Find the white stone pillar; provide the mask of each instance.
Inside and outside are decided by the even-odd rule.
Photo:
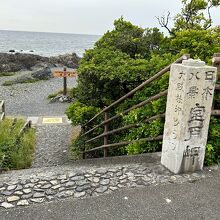
[[[205,148],[207,141],[208,131],[214,92],[217,74],[217,67],[206,66],[205,63],[199,60],[194,60],[190,59],[182,61],[182,64],[173,64],[171,67],[168,94],[166,112],[166,117],[164,131],[162,151],[161,163],[171,171],[175,173],[188,172],[192,172],[196,170],[201,170],[203,167],[205,152]]]

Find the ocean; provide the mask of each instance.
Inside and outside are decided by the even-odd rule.
[[[0,52],[9,52],[9,50],[15,50],[16,52],[29,53],[35,54],[48,57],[51,56],[62,55],[60,54],[70,53],[74,52],[81,57],[87,48],[88,49],[93,47],[95,42],[100,38],[100,36],[94,35],[70,34],[56,33],[34,32],[12,31],[6,31],[0,30]]]

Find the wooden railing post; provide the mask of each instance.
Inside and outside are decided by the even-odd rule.
[[[214,53],[212,60],[212,66],[217,67],[217,77],[216,82],[218,79],[218,74],[220,63],[220,53]],[[212,106],[212,110],[214,110],[215,104],[214,100],[213,102]],[[214,112],[213,113],[214,115]]]
[[[212,64],[213,66],[218,68],[219,71],[220,59],[220,53],[216,53],[213,55]]]
[[[104,133],[107,133],[108,131],[109,125],[107,122],[104,126]],[[108,135],[105,135],[104,138],[104,145],[107,145],[108,143]],[[108,155],[108,149],[106,148],[104,148],[104,157],[107,157]],[[106,122],[107,119],[108,120],[109,117],[107,116],[109,116],[107,110],[105,113],[105,118],[104,116]]]
[[[84,147],[82,155],[82,158],[85,159],[86,157],[85,151],[85,147]],[[84,134],[85,132],[85,126],[82,126],[81,129],[81,133]]]

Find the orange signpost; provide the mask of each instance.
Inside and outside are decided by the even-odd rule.
[[[64,68],[63,71],[59,70],[53,71],[53,76],[56,77],[63,77],[63,87],[64,87],[63,91],[63,95],[65,95],[66,97],[67,93],[67,77],[75,77],[77,76],[77,72],[75,71],[66,71],[66,68]]]
[[[76,77],[77,75],[77,73],[76,72],[64,71],[54,71],[53,74],[54,77]]]

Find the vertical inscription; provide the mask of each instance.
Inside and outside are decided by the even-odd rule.
[[[216,68],[214,67],[206,66],[205,63],[199,60],[187,60],[180,64],[173,64],[171,67],[170,81],[169,85],[167,102],[166,115],[161,162],[164,165],[173,172],[176,173],[192,171],[202,169],[203,165],[204,156],[207,139],[209,123],[213,98],[215,81],[216,81]]]

